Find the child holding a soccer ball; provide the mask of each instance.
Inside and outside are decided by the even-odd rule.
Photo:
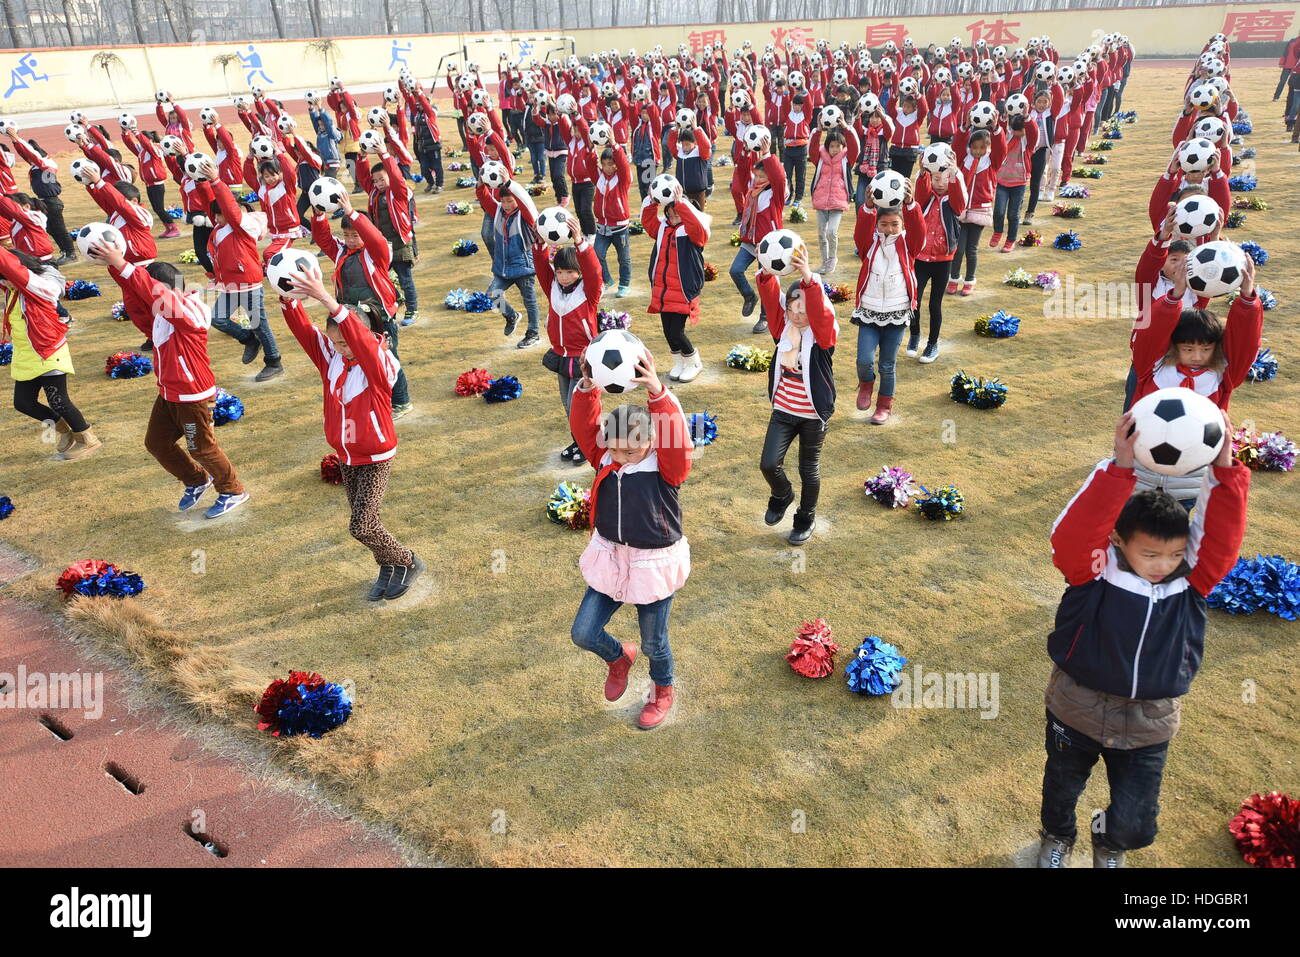
[[[710,235],[710,217],[685,200],[686,192],[679,182],[674,201],[661,204],[654,199],[654,189],[643,202],[641,216],[646,235],[654,239],[650,260],[651,295],[648,313],[660,313],[663,331],[675,361],[667,377],[672,381],[691,382],[702,372],[702,362],[698,351],[685,332],[686,325],[698,323],[700,298],[704,282],[704,250]]]
[[[690,473],[692,448],[688,423],[678,402],[659,378],[652,355],[646,350],[632,382],[647,388],[647,405],[622,405],[603,416],[601,396],[585,360],[581,360],[582,376],[572,394],[569,424],[583,455],[598,471],[590,492],[591,538],[578,563],[587,587],[570,632],[574,644],[597,655],[608,664],[603,694],[608,701],[618,701],[626,691],[629,672],[639,653],[635,645],[614,639],[605,628],[617,609],[625,603],[636,605],[643,653],[647,659],[654,688],[636,722],[643,731],[656,728],[666,719],[674,703],[674,663],[667,624],[674,596],[685,583],[690,571],[689,543],[683,534],[679,489]]]

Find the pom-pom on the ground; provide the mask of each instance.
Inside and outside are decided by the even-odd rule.
[[[1256,358],[1247,372],[1247,380],[1254,382],[1260,382],[1272,380],[1278,374],[1278,360],[1269,348],[1261,348],[1258,352]]]
[[[1275,295],[1269,290],[1262,287],[1257,287],[1256,292],[1260,299],[1263,309],[1267,311],[1274,309],[1277,305],[1277,300]]]
[[[13,353],[13,345],[11,341],[0,342],[0,365],[8,365],[12,363]]]
[[[1106,131],[1103,135],[1106,140],[1118,140],[1123,138],[1123,133],[1117,128],[1113,128]]]
[[[105,372],[110,378],[119,379],[128,379],[146,376],[154,370],[150,358],[136,352],[128,351],[119,351],[109,356],[106,361]]]
[[[833,284],[823,281],[823,291],[831,303],[840,303],[848,301],[852,297],[853,291],[852,287],[847,283],[843,283]]]
[[[1060,288],[1061,284],[1059,273],[1055,271],[1045,271],[1038,274],[1035,278],[1035,284],[1046,291],[1052,291]]]
[[[258,730],[271,730],[273,736],[292,736],[304,734],[312,738],[318,738],[346,722],[351,716],[353,704],[348,692],[340,685],[328,682],[318,674],[291,670],[288,680],[278,678],[268,686],[255,710],[259,717]]]
[[[1098,140],[1088,145],[1088,150],[1095,152],[1100,152],[1109,151],[1114,149],[1114,144],[1106,140]]]
[[[742,240],[739,232],[733,232],[733,233],[730,239],[730,245],[734,247],[738,247],[742,245]]]
[[[1249,119],[1242,120],[1240,118],[1232,124],[1232,130],[1233,134],[1238,136],[1249,135],[1253,132],[1253,126]]]
[[[128,321],[128,316],[123,303],[119,301],[113,304],[110,310],[110,317],[115,321]]]
[[[567,481],[561,483],[550,496],[546,505],[546,513],[549,520],[554,523],[574,530],[590,528],[590,490],[581,487],[572,482]]]
[[[1004,310],[999,310],[993,314],[979,317],[975,322],[975,332],[981,336],[993,338],[1007,338],[1015,336],[1018,331],[1020,321],[1019,317],[1008,313]]]
[[[446,213],[450,215],[468,215],[471,211],[471,204],[463,201],[459,202],[453,201],[447,204],[446,209]]]
[[[329,484],[336,485],[342,484],[341,461],[336,453],[331,452],[322,458],[320,465],[320,476],[323,481]]]
[[[1246,223],[1246,216],[1244,212],[1235,209],[1228,213],[1224,224],[1226,228],[1238,228],[1242,226]]]
[[[642,235],[646,232],[644,226],[639,218],[633,218],[629,223],[628,228],[630,235]]]
[[[529,195],[535,197],[545,194],[548,190],[548,186],[544,183],[533,183],[526,186],[526,189]]]
[[[491,380],[487,388],[482,394],[487,403],[497,403],[509,401],[519,398],[522,392],[522,385],[515,376],[509,375]]]
[[[1043,241],[1040,232],[1029,228],[1020,238],[1016,244],[1022,247],[1034,247],[1041,246]]]
[[[113,564],[100,560],[84,559],[68,565],[57,580],[56,587],[64,593],[65,600],[75,595],[90,596],[129,597],[140,593],[146,587],[140,575],[127,571],[121,571]]]
[[[848,688],[858,694],[879,696],[891,693],[900,681],[900,672],[907,661],[895,646],[884,641],[879,636],[871,635],[863,639],[862,643],[854,649],[853,656],[845,668]]]
[[[1073,175],[1083,179],[1099,179],[1104,177],[1104,171],[1100,169],[1092,167],[1084,167],[1073,170]]]
[[[184,220],[185,216],[183,207],[179,206],[166,207],[166,211],[173,220]]]
[[[1089,198],[1090,192],[1086,185],[1069,183],[1061,187],[1058,191],[1058,195],[1063,199],[1076,199]]]
[[[1228,181],[1229,187],[1232,192],[1247,192],[1255,190],[1258,184],[1258,180],[1254,175],[1246,174],[1239,174],[1230,177]]]
[[[444,300],[444,306],[448,309],[459,310],[463,310],[470,294],[470,290],[462,288],[457,288],[448,292]]]
[[[193,249],[183,249],[178,255],[178,261],[183,264],[197,264],[199,261],[197,254]]]
[[[15,510],[14,504],[9,496],[0,496],[0,521],[8,518]]]
[[[714,160],[713,165],[716,167],[724,167],[732,165],[732,161],[731,157],[725,154],[721,154]]]
[[[970,405],[975,408],[983,410],[998,408],[1005,403],[1007,396],[1007,387],[997,378],[986,380],[971,376],[960,370],[951,378],[950,396],[954,401]]]
[[[788,218],[791,223],[806,223],[808,220],[807,212],[800,206],[796,205],[791,207]]]
[[[459,375],[455,384],[455,394],[459,396],[474,396],[482,394],[488,390],[492,380],[490,375],[485,369],[477,368],[472,369]]]
[[[1266,557],[1259,555],[1252,559],[1240,558],[1234,567],[1212,591],[1207,598],[1207,605],[1235,615],[1249,615],[1261,610],[1276,615],[1284,620],[1295,621],[1300,613],[1300,566],[1279,555]]]
[[[708,411],[689,414],[688,422],[693,445],[697,447],[710,445],[716,440],[718,433],[716,417]]]
[[[1257,243],[1252,241],[1247,241],[1239,244],[1241,249],[1251,258],[1256,266],[1261,266],[1267,263],[1269,259],[1269,255],[1267,251]]]
[[[454,255],[462,257],[472,255],[478,252],[479,248],[478,244],[472,240],[463,238],[458,240],[453,244],[452,251]]]
[[[923,494],[916,499],[917,508],[922,515],[932,521],[948,521],[965,511],[964,495],[954,486],[945,484],[932,492],[924,486],[920,486]]]
[[[706,262],[703,267],[704,281],[715,281],[718,275],[718,268],[716,264],[710,262]]]
[[[1034,276],[1021,267],[1008,272],[1004,277],[1003,284],[1017,288],[1033,288],[1036,284]]]
[[[633,321],[629,313],[622,311],[601,309],[598,313],[598,326],[601,331],[616,329],[628,329]]]
[[[101,292],[97,284],[89,281],[78,279],[67,283],[65,289],[65,298],[73,301],[100,296]]]
[[[1108,162],[1108,157],[1102,155],[1084,154],[1080,159],[1084,164],[1093,165],[1106,165]]]
[[[458,161],[454,161],[447,164],[445,168],[447,172],[460,172],[471,167],[467,164]]]
[[[1293,471],[1298,450],[1296,444],[1287,438],[1280,432],[1257,433],[1242,426],[1232,435],[1232,448],[1234,458],[1253,470],[1268,471]]]
[[[1052,215],[1063,218],[1071,219],[1082,218],[1085,214],[1083,205],[1077,204],[1070,204],[1056,203],[1052,209]]]
[[[219,426],[241,419],[245,413],[245,409],[241,400],[222,389],[218,388],[214,399],[213,416],[214,425]]]
[[[1054,248],[1064,251],[1075,251],[1081,248],[1083,244],[1077,233],[1073,231],[1068,231],[1058,234],[1053,243]]]
[[[913,474],[899,467],[882,467],[881,471],[864,482],[865,494],[882,505],[892,508],[907,508],[916,492]]]
[[[1300,802],[1283,793],[1275,791],[1265,795],[1255,794],[1241,804],[1240,808],[1229,824],[1229,830],[1244,861],[1254,867],[1267,868],[1295,869],[1300,855]]]
[[[1270,209],[1269,203],[1256,195],[1250,197],[1238,198],[1233,201],[1233,208],[1244,210],[1265,211]]]
[[[839,649],[833,638],[832,631],[828,623],[822,617],[801,624],[786,656],[787,661],[795,672],[807,678],[822,678],[832,673],[834,669],[834,655]]]
[[[1243,160],[1252,159],[1256,158],[1257,154],[1256,148],[1252,147],[1247,147],[1238,154],[1238,157]]]
[[[764,372],[769,369],[773,358],[772,352],[741,344],[732,347],[726,358],[726,363],[729,367],[749,371],[757,371]]]
[[[466,177],[459,177],[454,184],[459,188],[472,188],[476,186],[477,182],[476,178],[472,176]]]
[[[476,291],[471,293],[467,296],[463,307],[465,312],[472,313],[481,313],[489,311],[494,308],[494,300],[487,292]]]

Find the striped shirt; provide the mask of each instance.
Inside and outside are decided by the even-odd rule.
[[[780,371],[780,377],[773,400],[774,407],[796,417],[815,419],[819,418],[809,396],[801,371],[782,367]]]

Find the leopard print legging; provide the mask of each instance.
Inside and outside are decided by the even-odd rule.
[[[413,552],[404,546],[384,528],[379,515],[394,461],[389,459],[381,462],[355,466],[340,464],[341,475],[351,510],[349,530],[352,536],[371,550],[379,565],[411,565],[414,561]]]

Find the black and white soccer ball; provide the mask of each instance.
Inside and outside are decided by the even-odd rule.
[[[73,161],[70,166],[70,170],[73,177],[77,182],[83,185],[88,185],[93,181],[85,174],[89,173],[97,177],[101,172],[98,164],[87,158],[80,158]]]
[[[460,92],[470,92],[474,87],[474,78],[468,74],[462,74],[457,81],[457,86]]]
[[[86,121],[84,113],[78,110],[74,110],[70,112],[69,121],[71,124],[86,125]]]
[[[85,129],[79,124],[74,123],[66,126],[64,130],[65,137],[69,142],[76,143],[80,137],[85,135]]]
[[[1186,173],[1201,172],[1208,169],[1212,160],[1219,155],[1218,147],[1208,139],[1199,137],[1183,142],[1178,149],[1178,160],[1180,168]]]
[[[342,202],[347,194],[347,189],[338,179],[331,177],[319,177],[312,182],[308,190],[308,199],[315,213],[331,214],[341,208]]]
[[[371,128],[382,127],[387,116],[387,110],[381,106],[374,106],[369,109],[367,115],[367,120]]]
[[[262,134],[258,134],[251,139],[250,144],[250,150],[253,155],[260,159],[270,159],[275,157],[275,145],[273,140],[269,136]]]
[[[922,167],[933,175],[953,169],[956,163],[955,157],[950,146],[944,143],[937,143],[927,147],[922,156]]]
[[[649,188],[649,194],[654,201],[661,205],[671,204],[677,201],[681,187],[679,182],[673,174],[664,173],[656,176],[652,181]]]
[[[134,115],[128,112],[121,112],[118,118],[119,126],[123,131],[137,128],[137,121]]]
[[[236,95],[233,99],[233,103],[237,109],[248,109],[250,105],[248,98],[242,95]],[[314,91],[307,91],[306,95],[308,104],[314,104]]]
[[[778,275],[788,275],[793,269],[794,257],[800,248],[806,248],[803,239],[791,229],[777,229],[766,234],[759,242],[756,248],[758,261],[765,271]]]
[[[479,177],[481,183],[494,191],[510,181],[510,176],[506,167],[503,163],[493,160],[487,160],[480,166]]]
[[[1189,92],[1189,101],[1192,106],[1201,110],[1212,108],[1218,100],[1218,89],[1206,83],[1200,83]]]
[[[1183,198],[1177,205],[1174,212],[1174,231],[1180,239],[1194,239],[1212,233],[1222,220],[1222,211],[1215,200],[1206,195],[1194,195]]]
[[[553,245],[558,245],[566,242],[571,239],[570,226],[571,215],[564,207],[552,206],[542,211],[536,222],[536,230],[544,241]]]
[[[471,94],[471,105],[478,107],[486,107],[489,102],[489,94],[487,90],[480,87],[473,90]]]
[[[960,78],[967,79],[973,76],[974,72],[974,68],[970,62],[967,61],[963,61],[957,64],[957,74]]]
[[[216,110],[210,107],[205,107],[200,110],[200,120],[203,126],[209,126],[219,124],[219,116]]]
[[[1247,270],[1246,254],[1236,242],[1217,240],[1200,245],[1187,256],[1188,286],[1199,295],[1210,298],[1227,295],[1239,288]]]
[[[1016,93],[1007,98],[1004,105],[1008,116],[1023,116],[1027,114],[1029,109],[1029,100],[1024,94]]]
[[[749,95],[745,89],[734,89],[731,94],[731,103],[734,110],[743,110],[749,107]]]
[[[180,137],[168,134],[160,139],[160,147],[165,154],[175,157],[179,157],[185,154],[185,143]]]
[[[637,375],[636,366],[645,353],[645,346],[638,338],[625,329],[610,329],[601,332],[587,347],[583,354],[591,370],[591,377],[597,386],[610,394],[619,394],[635,390],[638,384],[633,381]]]
[[[576,112],[578,107],[576,99],[570,93],[561,93],[556,98],[556,108],[561,113],[570,115]]]
[[[880,170],[870,181],[868,185],[874,206],[879,209],[898,209],[904,204],[907,180],[899,171],[891,170]]]
[[[994,104],[988,101],[979,101],[971,108],[969,116],[969,125],[978,128],[990,128],[997,118],[997,110]]]
[[[1172,476],[1184,475],[1208,465],[1215,460],[1227,437],[1221,410],[1212,400],[1187,388],[1173,387],[1158,390],[1145,396],[1133,405],[1131,412],[1137,433],[1134,445],[1134,457],[1145,467],[1156,473]]]
[[[277,118],[277,127],[280,132],[285,135],[293,134],[296,128],[296,122],[291,115],[284,114]]]
[[[1194,137],[1205,139],[1217,144],[1222,141],[1223,136],[1227,129],[1227,123],[1221,118],[1217,116],[1205,116],[1194,124],[1192,132]]]
[[[919,91],[919,83],[915,77],[908,76],[902,78],[898,85],[900,98],[915,97]]]
[[[829,104],[822,108],[818,120],[818,124],[822,130],[827,131],[835,129],[844,124],[844,117],[843,113],[839,107],[833,104]]]
[[[288,248],[273,255],[267,265],[267,279],[278,294],[287,298],[300,300],[306,298],[305,294],[295,289],[290,280],[295,278],[308,277],[320,278],[322,274],[318,260],[314,254],[302,249]]]
[[[746,130],[744,136],[744,143],[747,148],[756,153],[762,151],[771,141],[771,132],[766,126],[759,124],[751,124]]]
[[[1075,69],[1068,65],[1059,67],[1057,73],[1058,79],[1062,85],[1068,88],[1075,82]]]
[[[397,84],[390,83],[385,86],[383,92],[384,101],[388,103],[397,103],[399,100],[399,88]],[[404,78],[410,74],[404,74]]]
[[[358,139],[358,145],[362,152],[369,154],[377,154],[384,150],[386,141],[383,133],[376,129],[368,129],[363,131]]]
[[[1045,60],[1035,67],[1034,76],[1035,80],[1042,82],[1049,82],[1056,76],[1056,68],[1053,62]]]
[[[675,115],[674,121],[677,127],[682,130],[693,129],[696,124],[696,116],[695,111],[687,107],[683,107],[678,109]]]
[[[491,131],[491,123],[487,114],[480,112],[476,112],[470,114],[466,121],[466,127],[469,132],[476,136],[487,136]]]
[[[598,149],[611,145],[614,139],[614,132],[612,128],[608,123],[599,120],[592,123],[589,128],[589,135],[594,147]]]
[[[952,83],[952,75],[951,70],[947,67],[938,67],[934,73],[934,79],[935,83],[944,85]]]
[[[127,250],[125,239],[122,234],[117,228],[102,222],[93,222],[85,225],[77,231],[75,241],[81,255],[93,261],[99,261],[90,253],[90,246],[101,243],[115,249],[119,252],[125,254]]]
[[[197,182],[207,180],[206,165],[214,161],[207,154],[196,151],[186,155],[183,164],[184,172],[191,179]]]
[[[163,89],[159,89],[155,95],[156,101],[159,103],[164,103],[170,101],[170,96],[169,92]]]
[[[858,109],[861,116],[865,117],[876,111],[880,108],[880,103],[877,95],[871,92],[866,92],[859,97],[858,104]]]

